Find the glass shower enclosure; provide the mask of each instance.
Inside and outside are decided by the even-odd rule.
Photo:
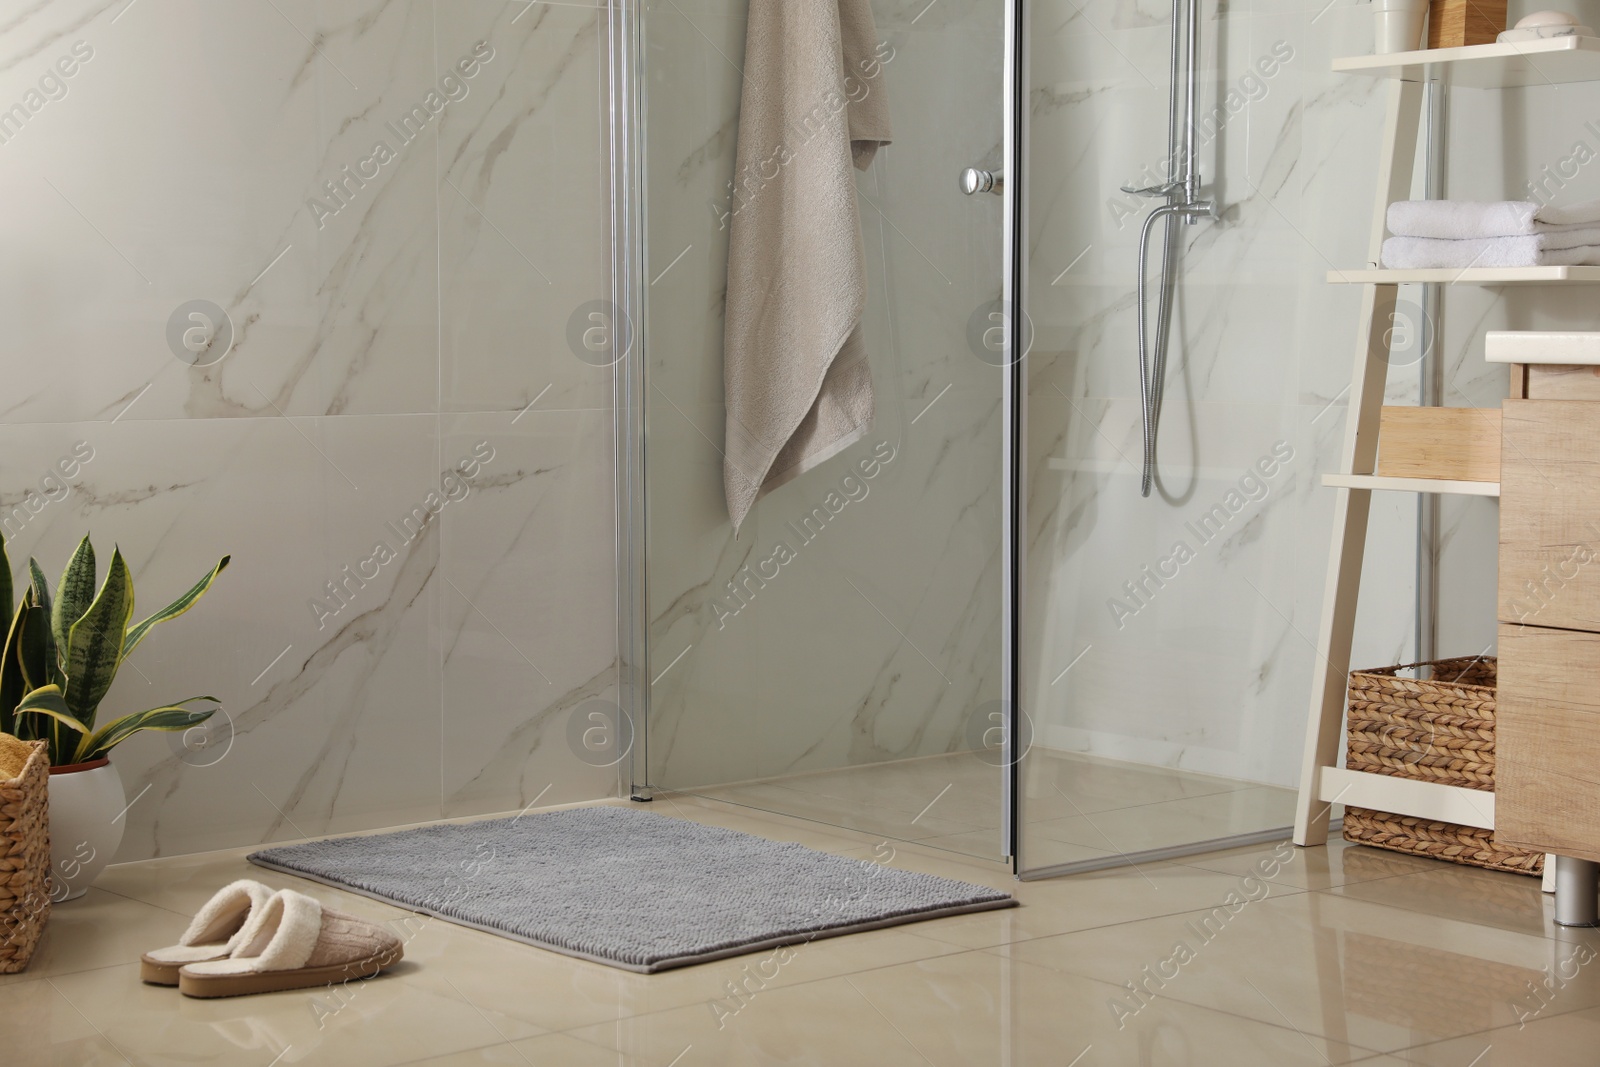
[[[1138,218],[1151,205],[1116,197],[1163,148],[1150,114],[1167,103],[1167,23],[1102,27],[1074,3],[1018,0],[873,0],[893,141],[856,180],[868,280],[864,332],[877,406],[871,432],[839,455],[762,497],[736,537],[723,498],[725,300],[747,13],[754,0],[613,0],[611,24],[617,319],[628,343],[617,370],[622,704],[633,730],[625,784],[640,799],[676,793],[1010,865],[1022,876],[1043,876],[1287,835],[1304,702],[1298,674],[1313,650],[1284,647],[1301,612],[1316,609],[1298,562],[1251,547],[1264,527],[1314,559],[1325,545],[1308,476],[1323,431],[1302,404],[1271,395],[1232,405],[1195,382],[1190,352],[1213,328],[1196,303],[1247,299],[1186,237],[1178,258],[1164,472],[1149,500],[1140,496],[1135,304]],[[1201,3],[1200,110],[1226,89],[1227,52],[1272,55],[1278,23]],[[1139,595],[1146,562],[1159,567],[1213,497],[1221,501],[1242,484],[1251,511],[1169,582]],[[1224,143],[1204,146],[1199,162],[1205,195],[1226,197]]]
[[[870,432],[841,454],[762,497],[735,538],[723,498],[723,338],[730,220],[748,0],[648,0],[635,7],[638,235],[633,300],[642,352],[631,385],[641,466],[636,507],[639,588],[635,712],[647,726],[636,740],[634,785],[701,796],[996,860],[1012,855],[1005,739],[1010,735],[1011,491],[1017,435],[1006,265],[1016,192],[1002,177],[1007,162],[1013,4],[948,0],[924,7],[874,4],[882,65],[873,89],[887,94],[893,142],[857,180],[868,294],[863,326],[877,409]]]

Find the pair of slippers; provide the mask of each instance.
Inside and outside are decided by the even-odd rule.
[[[239,880],[222,889],[202,907],[176,945],[147,952],[141,959],[141,979],[148,984],[177,987],[186,996],[205,998],[226,997],[312,987],[369,978],[402,959],[404,945],[396,935],[381,926],[324,907],[315,898],[290,890],[277,891],[252,880]]]

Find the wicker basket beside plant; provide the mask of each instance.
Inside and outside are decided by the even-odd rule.
[[[48,803],[48,762],[46,742],[37,741],[21,772],[14,778],[0,781],[0,974],[19,972],[26,968],[50,915],[51,901],[49,886],[50,858]]]
[[[1351,672],[1349,690],[1347,767],[1352,770],[1494,792],[1496,659],[1485,657],[1465,657]],[[1496,844],[1493,831],[1354,807],[1345,808],[1343,837],[1350,842],[1468,865],[1530,875],[1542,874],[1544,854]],[[1414,669],[1428,677],[1401,677],[1400,672]]]

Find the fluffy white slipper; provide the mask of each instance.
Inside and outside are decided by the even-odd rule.
[[[252,914],[230,958],[184,965],[179,972],[179,991],[191,997],[223,997],[302,988],[368,978],[401,959],[404,945],[396,935],[381,926],[324,907],[315,898],[290,890],[280,890]]]
[[[141,979],[147,983],[168,986],[179,985],[179,968],[185,964],[224,959],[233,953],[252,914],[268,901],[274,892],[271,888],[253,880],[246,879],[233,882],[216,893],[198,912],[176,945],[153,950],[141,956]]]

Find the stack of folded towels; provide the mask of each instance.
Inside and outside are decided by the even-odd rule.
[[[1600,199],[1563,207],[1544,206],[1531,202],[1423,201],[1401,201],[1390,205],[1386,222],[1393,236],[1385,241],[1382,254],[1384,268],[1404,270],[1447,268],[1505,268],[1547,266],[1600,265]]]

